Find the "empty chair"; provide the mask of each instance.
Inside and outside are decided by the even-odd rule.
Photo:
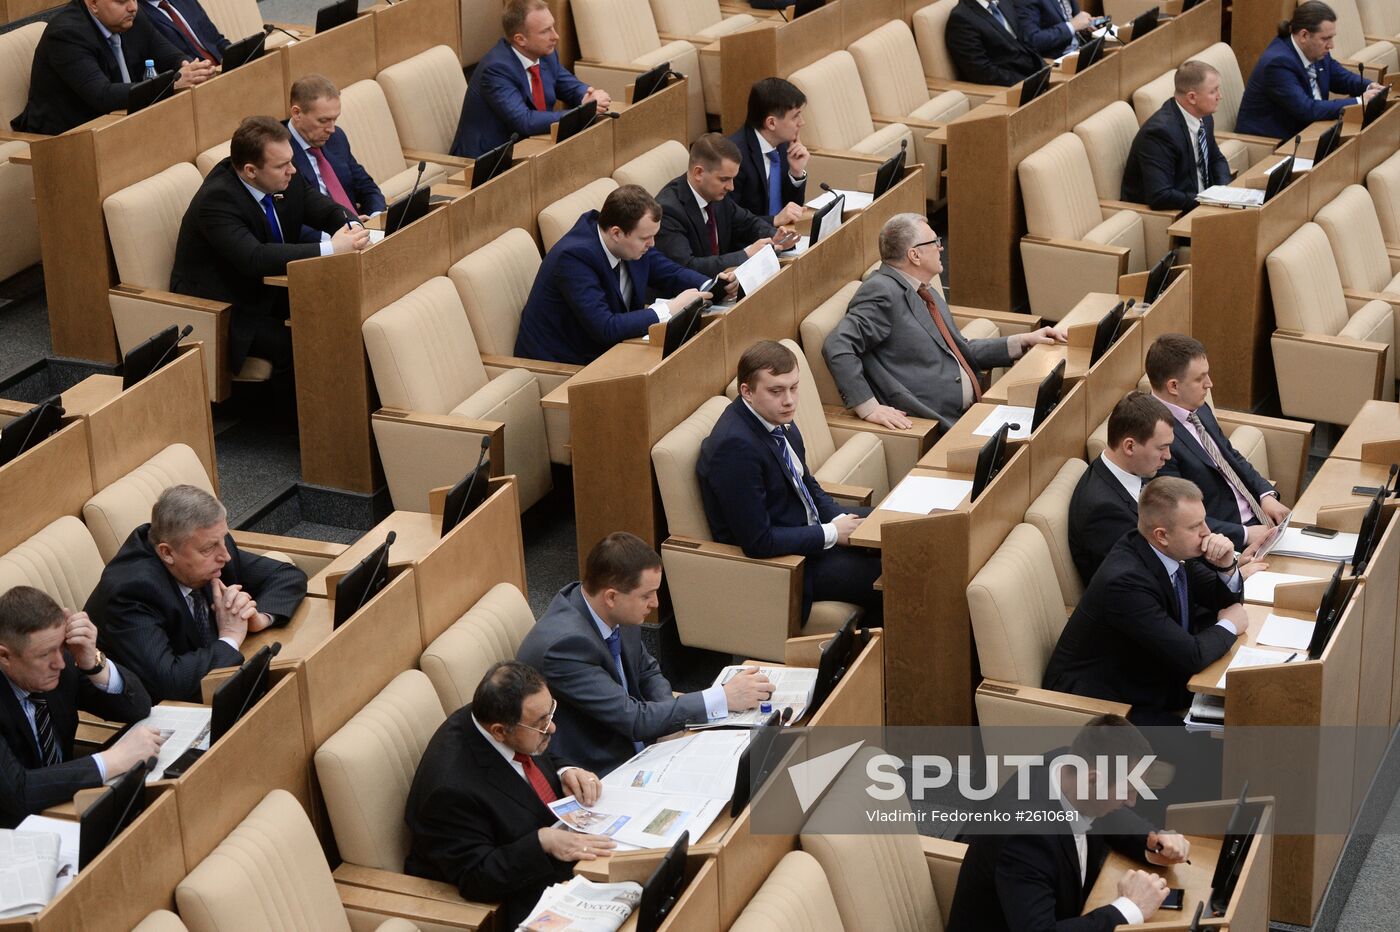
[[[1385,242],[1392,245],[1400,245],[1400,153],[1396,153],[1370,171],[1367,176],[1366,185],[1372,200]]]
[[[718,0],[650,0],[657,30],[661,39],[686,40],[702,50],[699,54],[700,74],[708,110],[719,111],[721,97],[720,62],[717,42],[723,37],[746,29],[758,22],[753,15],[746,13],[723,14]]]
[[[856,176],[869,173],[875,167],[848,160],[824,159],[822,153],[872,156],[883,160],[897,153],[903,141],[914,147],[914,136],[904,123],[876,119],[872,116],[859,70],[851,53],[840,49],[792,73],[788,78],[808,98],[803,113],[805,124],[801,138],[813,154],[808,170],[813,183],[825,180],[834,187],[849,189],[857,187]]]
[[[175,897],[181,919],[192,932],[217,932],[232,929],[261,929],[281,932],[315,929],[324,932],[349,932],[351,927],[315,831],[297,799],[285,790],[273,789],[241,822],[176,888]],[[403,932],[418,927],[397,916],[375,925],[379,932]]]
[[[406,148],[427,153],[450,153],[467,86],[461,65],[452,49],[445,45],[439,45],[385,68],[375,77],[386,99],[401,141]]]
[[[432,278],[368,318],[362,328],[378,394],[386,409],[373,415],[374,432],[393,501],[398,509],[427,511],[429,490],[456,483],[477,457],[482,434],[504,424],[504,471],[518,476],[522,510],[533,504],[552,487],[538,383],[530,372],[508,367],[493,379],[487,375],[458,293],[447,276]]]
[[[1287,416],[1343,424],[1350,423],[1364,402],[1371,399],[1391,400],[1395,397],[1393,309],[1389,303],[1377,299],[1349,307],[1326,233],[1317,223],[1307,222],[1270,253],[1266,262],[1277,328],[1271,340],[1282,411]]]
[[[6,213],[6,235],[0,243],[0,280],[4,280],[40,261],[40,246],[31,166],[14,162],[11,158],[29,154],[27,142],[0,140],[0,205]],[[8,131],[8,121],[22,111],[26,105],[34,51],[45,27],[43,23],[33,23],[0,35],[0,123]]]
[[[514,659],[521,641],[533,626],[535,619],[526,598],[511,583],[498,583],[484,594],[466,613],[433,641],[420,657],[420,666],[432,683],[444,712],[450,715],[469,702],[488,668],[495,662]]]
[[[1071,458],[1064,463],[1056,475],[1025,512],[1025,521],[1040,532],[1046,543],[1066,611],[1072,610],[1082,596],[1084,587],[1074,563],[1068,540],[1069,507],[1075,488],[1089,466],[1083,459]]]
[[[599,178],[566,196],[553,202],[540,211],[538,218],[540,236],[546,253],[575,225],[582,214],[590,210],[600,210],[607,196],[620,185],[613,178]]]
[[[848,50],[854,59],[864,88],[871,113],[889,121],[902,121],[913,130],[914,148],[911,158],[925,165],[926,193],[928,200],[941,199],[942,147],[924,138],[937,126],[969,112],[969,100],[961,90],[947,90],[932,94],[922,75],[922,69],[913,34],[905,22],[895,18],[852,43]]]
[[[1334,54],[1336,58],[1365,66],[1383,66],[1387,73],[1393,73],[1400,69],[1400,58],[1397,54],[1397,47],[1387,37],[1373,42],[1366,36],[1358,6],[1358,0],[1327,0],[1337,16]]]
[[[65,515],[52,522],[27,539],[0,556],[0,594],[18,585],[31,586],[42,590],[61,605],[76,611],[81,609],[96,586],[102,574],[104,563],[89,531],[76,517]]]
[[[1364,187],[1352,184],[1316,213],[1315,221],[1325,232],[1338,268],[1340,280],[1349,297],[1354,293],[1389,293],[1396,296],[1393,300],[1400,301],[1400,257],[1392,257],[1388,254],[1374,203]]]
[[[337,124],[347,135],[357,159],[381,190],[387,202],[392,202],[410,193],[417,177],[418,158],[407,158],[388,102],[381,85],[372,80],[361,80],[341,90],[342,112]],[[421,186],[430,186],[446,178],[446,171],[441,165],[429,162],[422,179]]]
[[[687,172],[689,161],[689,152],[683,144],[675,140],[668,140],[616,168],[611,178],[619,185],[636,184],[655,197],[663,187],[673,179]]]
[[[842,918],[832,894],[827,876],[816,859],[804,851],[793,851],[784,855],[731,927],[731,932],[832,932],[843,928]]]
[[[936,93],[948,90],[958,90],[965,94],[971,106],[977,106],[993,96],[1003,94],[1006,89],[999,86],[974,84],[958,80],[955,67],[947,50],[945,36],[947,19],[959,0],[939,0],[916,10],[912,16],[912,27],[925,81],[931,92]]]
[[[222,34],[231,41],[237,41],[244,37],[264,31],[264,21],[256,0],[201,0],[201,6]],[[291,38],[283,33],[274,31],[268,34],[265,43],[266,48],[277,48],[291,43]],[[310,32],[310,28],[302,27],[306,32]]]
[[[1075,126],[1073,131],[1083,144],[1099,202],[1121,202],[1122,181],[1129,153],[1139,127],[1132,109],[1125,101],[1115,101]],[[1169,238],[1166,229],[1176,212],[1163,212],[1159,218],[1146,204],[1134,204],[1133,209],[1144,217],[1152,216],[1153,222],[1144,221],[1144,246],[1147,256],[1160,256],[1169,249]]]
[[[1118,207],[1116,202],[1100,207],[1085,147],[1079,136],[1065,132],[1022,160],[1017,169],[1028,232],[1020,244],[1032,313],[1057,321],[1088,292],[1117,293],[1119,276],[1145,270],[1145,216],[1166,227],[1169,218]]]

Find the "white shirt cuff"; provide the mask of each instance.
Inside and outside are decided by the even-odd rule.
[[[666,323],[672,316],[670,309],[666,301],[658,299],[651,305],[651,309],[657,314],[659,323]]]
[[[807,180],[807,174],[804,173],[800,176],[789,174],[789,180],[795,185],[801,185]]]
[[[1144,919],[1142,912],[1134,902],[1126,897],[1119,897],[1110,904],[1122,914],[1126,924],[1134,925],[1143,923]]]
[[[705,689],[701,694],[705,705],[707,718],[710,721],[722,720],[727,717],[729,713],[726,696],[723,687],[716,685]]]
[[[838,533],[834,523],[826,523],[821,525],[824,535],[824,540],[823,549],[830,549],[837,543]]]
[[[557,774],[561,779],[564,774],[571,770],[581,769],[574,765],[569,765],[557,769]]]
[[[1010,356],[1013,360],[1018,359],[1024,354],[1025,346],[1016,334],[1007,337],[1007,348]]]
[[[1228,574],[1222,573],[1217,573],[1221,580],[1233,594],[1241,591],[1243,580],[1242,576],[1237,567],[1232,573]]]
[[[101,753],[91,756],[97,767],[101,781],[105,783],[108,777],[106,764]]]
[[[123,689],[123,680],[120,671],[113,662],[107,660],[108,678],[104,691],[106,694],[115,694],[120,693]]]
[[[227,644],[234,649],[241,652],[240,646],[228,637],[221,637],[219,640]]]
[[[325,257],[333,254],[333,247],[329,237],[321,241],[319,245],[320,251],[320,256]]]
[[[1226,619],[1219,619],[1216,624],[1225,629],[1233,636],[1238,636],[1238,631],[1232,622]]]

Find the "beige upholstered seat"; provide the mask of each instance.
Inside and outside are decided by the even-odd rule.
[[[205,150],[197,155],[195,164],[201,176],[207,177],[210,171],[223,159],[229,157],[231,149],[231,141],[224,142]]]
[[[383,91],[403,146],[425,152],[448,154],[454,138],[467,88],[461,65],[452,49],[445,45],[439,45],[383,69],[375,78]]]
[[[660,33],[715,38],[742,30],[758,22],[753,15],[746,14],[735,14],[727,17],[723,16],[718,0],[649,0],[656,26]]]
[[[1131,107],[1124,101],[1114,101],[1074,127],[1074,132],[1084,145],[1097,195],[1100,200],[1119,200],[1122,189],[1122,177],[1131,146],[1138,130],[1138,124]]]
[[[0,239],[0,281],[40,261],[40,246],[31,166],[11,162],[12,157],[28,154],[28,144],[20,141],[8,142],[0,141],[0,207],[6,214],[5,236]],[[45,27],[45,23],[33,23],[0,35],[0,125],[8,128],[8,121],[23,111],[27,102],[34,51]]]
[[[933,93],[951,89],[963,91],[972,106],[977,106],[990,97],[1004,92],[1005,88],[992,85],[981,85],[958,81],[956,69],[948,52],[945,39],[946,23],[958,0],[937,0],[914,11],[911,23],[925,81]]]
[[[672,69],[688,76],[688,109],[689,135],[692,139],[706,131],[706,110],[718,111],[720,100],[707,100],[705,84],[711,83],[718,89],[718,71],[710,83],[702,75],[701,56],[695,44],[686,40],[662,41],[648,0],[572,0],[571,7],[581,55],[574,69],[579,79],[592,86],[604,87],[618,101],[624,100],[625,87],[635,77],[636,69],[646,70],[668,61]],[[632,66],[624,71],[605,67],[608,65]]]
[[[662,545],[662,559],[676,614],[678,634],[685,645],[780,661],[789,635],[831,633],[860,610],[854,605],[836,602],[815,602],[806,625],[800,626],[800,605],[794,604],[792,593],[801,590],[800,579],[793,579],[794,567],[800,572],[801,558],[790,557],[762,560],[747,558],[737,546],[714,544],[703,506],[696,468],[700,447],[729,403],[724,397],[715,396],[664,436],[652,449],[652,461],[671,538]]]
[[[903,121],[913,130],[914,150],[910,159],[925,164],[926,191],[928,200],[941,199],[942,146],[929,142],[925,138],[934,127],[953,120],[969,111],[969,100],[961,90],[948,90],[931,94],[922,74],[922,67],[913,33],[903,20],[893,19],[859,39],[847,48],[856,64],[872,114]]]
[[[387,202],[392,202],[406,195],[412,190],[417,174],[418,159],[405,159],[400,135],[382,86],[372,80],[361,80],[341,90],[342,112],[337,124],[346,134],[356,158],[380,188]],[[444,179],[447,173],[442,166],[428,162],[421,185],[429,186]]]
[[[540,211],[538,218],[541,240],[547,253],[578,221],[581,215],[590,210],[600,210],[608,194],[619,187],[619,183],[611,178],[598,178],[570,194],[551,203]]]
[[[406,802],[421,757],[430,739],[446,717],[429,678],[421,670],[407,670],[397,675],[376,696],[318,748],[315,754],[315,772],[324,798],[339,852],[345,863],[401,874],[412,841],[404,819]]]
[[[1025,520],[1040,532],[1046,543],[1065,607],[1069,611],[1078,603],[1084,588],[1073,560],[1068,539],[1069,507],[1074,490],[1088,467],[1084,460],[1073,458],[1066,461],[1056,475],[1026,511]]]
[[[93,496],[83,507],[83,518],[104,561],[110,561],[134,529],[151,520],[151,511],[157,498],[165,489],[178,484],[190,484],[214,495],[214,489],[202,462],[188,445],[180,443],[168,446],[137,468]]]
[[[77,518],[66,515],[57,519],[0,557],[0,594],[20,584],[41,589],[62,606],[80,611],[99,580],[105,564],[87,528]]]
[[[1021,248],[1032,313],[1057,321],[1088,292],[1116,293],[1119,276],[1145,270],[1145,237],[1143,216],[1131,210],[1100,206],[1083,141],[1073,133],[1063,133],[1021,161],[1017,169],[1029,235],[1022,239]]]
[[[1270,253],[1266,261],[1277,329],[1271,340],[1282,409],[1286,416],[1348,424],[1366,400],[1377,398],[1387,400],[1395,398],[1393,309],[1386,301],[1376,300],[1349,307],[1326,233],[1317,223],[1307,222]]]
[[[1397,53],[1397,47],[1388,40],[1372,41],[1367,39],[1356,0],[1328,0],[1337,17],[1334,56],[1339,59],[1366,65],[1384,66],[1388,74],[1400,70],[1400,57]]]
[[[480,442],[479,430],[503,422],[505,472],[518,477],[522,510],[533,504],[552,487],[538,383],[530,372],[512,368],[488,379],[464,308],[454,286],[446,276],[432,278],[371,316],[362,327],[378,394],[386,409],[440,416],[433,425],[381,411],[372,419],[376,440],[394,503],[398,509],[426,511],[428,490],[457,482],[476,458]],[[440,423],[441,415],[462,425]]]
[[[942,932],[944,925],[928,864],[917,832],[886,832],[862,835],[837,832],[819,834],[805,831],[801,835],[801,849],[815,858],[825,875],[845,929],[877,929],[892,932]],[[835,808],[824,803],[814,812],[813,821],[820,823],[825,811]],[[843,796],[829,798],[832,804],[850,802]]]
[[[1390,0],[1355,0],[1355,2],[1365,35],[1376,39],[1389,38],[1395,39],[1400,38],[1400,6]]]
[[[14,30],[0,34],[0,118],[8,129],[8,122],[24,110],[28,97],[34,52],[45,29],[45,22],[35,22]]]
[[[167,910],[158,910],[145,917],[131,932],[189,932],[187,928],[177,915]]]
[[[860,73],[850,52],[840,49],[792,73],[788,79],[806,95],[807,104],[803,111],[805,126],[802,132],[803,142],[814,152],[808,173],[819,182],[828,170],[819,158],[822,151],[856,153],[884,159],[898,153],[902,141],[914,147],[914,135],[904,123],[873,120]],[[854,187],[853,181],[843,184],[838,178],[832,182],[835,187]]]
[[[1371,197],[1386,243],[1400,246],[1400,153],[1391,156],[1368,173],[1366,181],[1367,190]]]
[[[225,37],[232,41],[264,31],[264,22],[256,0],[205,0],[200,5]],[[266,37],[265,48],[276,48],[289,44],[292,40],[284,34],[275,31]]]
[[[347,932],[351,929],[324,854],[309,819],[296,798],[283,789],[274,789],[242,821],[175,889],[180,918],[192,932],[229,932],[233,930],[258,929],[270,932]],[[399,932],[417,927],[400,919],[391,919],[377,926],[380,932]]]
[[[685,173],[688,169],[689,155],[686,146],[675,140],[669,140],[618,167],[611,176],[618,185],[637,184],[654,196],[671,180]]]
[[[1389,293],[1400,296],[1400,259],[1392,259],[1388,254],[1374,203],[1364,187],[1354,184],[1347,187],[1316,213],[1315,221],[1324,231],[1331,246],[1343,288],[1351,292]]]
[[[782,858],[731,927],[731,932],[839,932],[843,927],[842,917],[833,898],[827,876],[819,862],[805,851],[791,851]],[[852,929],[861,927],[880,928],[862,922],[861,926],[843,926]]]
[[[444,712],[449,715],[469,702],[486,671],[493,663],[514,658],[520,643],[533,625],[535,620],[525,596],[511,583],[499,583],[486,593],[459,619],[433,641],[421,655],[420,666],[431,682]]]

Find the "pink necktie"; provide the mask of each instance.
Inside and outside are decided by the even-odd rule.
[[[342,186],[331,165],[320,147],[309,147],[309,151],[316,160],[321,179],[327,194],[330,198],[350,211],[351,216],[358,217],[358,212]]]

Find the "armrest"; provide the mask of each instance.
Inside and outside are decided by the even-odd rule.
[[[869,190],[869,181],[862,187],[861,179],[877,170],[884,160],[872,155],[846,150],[823,149],[811,147],[811,159],[808,164],[808,190],[817,187],[822,181],[839,190]]]
[[[1350,313],[1368,302],[1378,300],[1386,302],[1396,306],[1400,306],[1400,294],[1385,292],[1373,292],[1343,289],[1344,298],[1348,300],[1348,309]],[[1351,306],[1352,301],[1358,302],[1355,307]]]
[[[402,151],[405,159],[425,161],[455,168],[465,168],[474,164],[474,159],[452,156],[447,154],[430,152],[404,147]]]
[[[949,310],[960,327],[973,320],[984,319],[994,323],[1003,336],[1035,330],[1042,326],[1042,318],[1031,314],[955,305],[949,305]]]
[[[709,37],[671,33],[658,31],[659,38],[663,44],[675,41],[686,41],[695,46],[697,50],[712,45],[717,45],[721,37]]]
[[[1237,141],[1249,147],[1263,147],[1272,153],[1279,145],[1279,141],[1275,138],[1231,132],[1227,132],[1217,129],[1214,134],[1217,140],[1225,139]]]
[[[1026,703],[1073,713],[1081,713],[1089,717],[1108,714],[1127,716],[1130,708],[1128,704],[1058,692],[1001,681],[983,679],[976,690],[979,696],[986,696]]]
[[[767,558],[759,558],[747,556],[740,547],[692,538],[672,535],[662,545],[663,549],[682,550],[722,559],[737,560],[777,568],[783,568],[794,571],[800,570],[805,560],[802,555],[789,555]]]
[[[1113,200],[1100,200],[1101,211],[1110,211],[1129,210],[1139,214],[1161,218],[1169,223],[1175,220],[1180,216],[1180,212],[1169,210],[1153,210],[1144,204]]]
[[[918,119],[910,116],[896,116],[871,113],[872,122],[877,126],[892,124],[903,124],[918,135],[921,130],[925,133],[944,127],[946,123],[942,121],[931,121]]]
[[[332,874],[337,884],[353,887],[361,887],[399,894],[457,904],[474,902],[464,900],[457,888],[451,884],[364,866],[342,863]],[[474,904],[486,909],[494,910],[497,904]]]
[[[480,420],[451,414],[441,415],[386,407],[380,409],[373,414],[373,419],[390,420],[413,426],[443,429],[466,432],[493,434],[504,426],[501,422]]]
[[[1118,258],[1121,262],[1125,262],[1130,250],[1126,247],[1111,246],[1084,241],[1068,240],[1027,234],[1022,237],[1021,242],[1045,247]]]
[[[984,85],[951,79],[932,77],[925,75],[925,84],[930,92],[942,92],[952,90],[960,91],[968,98],[971,105],[975,108],[989,99],[1005,92],[1006,88],[993,85]]]
[[[231,530],[234,541],[240,548],[255,551],[278,551],[294,557],[301,556],[329,562],[339,556],[347,549],[347,545],[243,530]]]
[[[578,373],[583,367],[579,365],[569,364],[510,356],[500,356],[483,353],[480,358],[484,367],[492,367],[504,369],[517,368],[524,369],[538,374],[555,375],[566,378]]]
[[[1356,70],[1371,82],[1380,83],[1384,80],[1385,70],[1385,65],[1340,58],[1335,59],[1345,68]]]
[[[960,864],[968,848],[967,844],[941,838],[919,835],[921,850],[926,859],[953,860]]]
[[[660,548],[675,613],[677,633],[683,645],[774,661],[784,658],[788,639],[801,634],[802,570],[804,558],[796,554],[757,560],[746,556],[739,547],[674,536],[666,540]],[[715,579],[724,579],[725,585],[716,588]]]
[[[848,413],[846,409],[826,406],[826,418],[829,426],[834,430],[859,431],[874,434],[882,438],[912,438],[930,446],[937,435],[939,423],[934,420],[912,417],[913,426],[902,430],[887,427],[867,421]],[[830,486],[823,485],[830,492]]]
[[[860,506],[868,506],[872,504],[873,490],[868,487],[825,482],[821,486],[831,497],[839,502]]]
[[[221,302],[187,295],[124,284],[118,284],[110,289],[109,294],[131,299],[136,299],[151,303],[175,307],[217,315],[223,315],[231,312],[231,305]]]
[[[479,929],[490,923],[494,914],[494,908],[486,905],[463,902],[456,904],[364,887],[336,884],[336,891],[347,912],[368,913],[380,922],[390,918],[401,918],[419,926],[439,927],[470,930]]]

